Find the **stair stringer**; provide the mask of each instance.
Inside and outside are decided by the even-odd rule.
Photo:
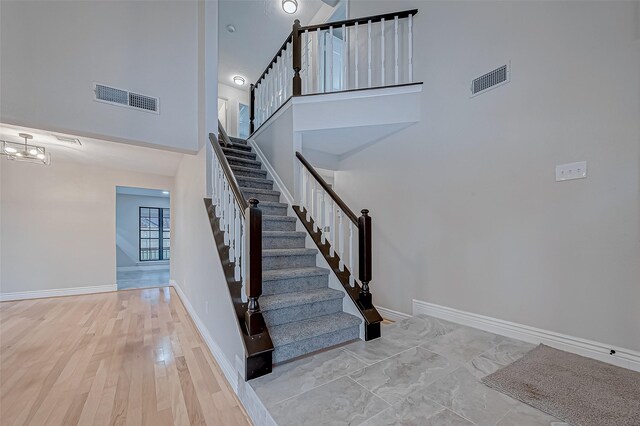
[[[293,209],[294,199],[290,192],[283,182],[258,145],[253,139],[248,139],[247,142],[253,148],[267,173],[267,177],[273,181],[275,185],[281,193],[280,202],[287,204],[287,215],[296,217],[296,230],[305,233],[305,248],[317,249],[317,246],[311,237]],[[344,293],[343,302],[343,311],[363,320],[360,324],[359,329],[359,336],[361,340],[365,340],[365,322],[359,310],[347,293],[345,289],[333,272],[330,266],[320,251],[318,250],[316,257],[316,266],[330,270],[328,287],[340,291]]]

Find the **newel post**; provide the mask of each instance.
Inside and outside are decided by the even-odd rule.
[[[292,38],[293,60],[293,67],[294,73],[292,85],[292,96],[300,96],[301,92],[302,84],[300,75],[301,65],[301,53],[302,49],[300,35],[300,29],[301,27],[300,22],[297,18],[293,23]]]
[[[368,287],[372,277],[372,238],[371,218],[367,209],[361,210],[362,215],[358,219],[359,256],[359,278],[362,284],[362,288],[359,295],[359,301],[363,308],[368,309],[372,307],[372,297]]]
[[[258,299],[262,293],[262,214],[258,206],[259,201],[252,197],[249,201],[250,206],[245,210],[245,243],[246,251],[244,259],[246,263],[245,289],[248,300],[248,309],[245,314],[245,319],[248,335],[254,335],[263,332],[264,322],[260,308]]]
[[[249,134],[253,134],[254,130],[255,110],[255,85],[251,83],[250,88],[250,126],[249,124],[250,129]]]

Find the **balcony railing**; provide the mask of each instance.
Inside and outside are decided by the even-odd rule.
[[[294,23],[293,29],[255,84],[251,85],[250,129],[252,133],[268,120],[290,97],[297,96],[354,90],[414,83],[413,68],[413,17],[418,13],[417,9],[303,27],[297,19]]]

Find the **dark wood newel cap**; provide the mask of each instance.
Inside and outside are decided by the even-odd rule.
[[[367,216],[369,212],[369,210],[368,209],[364,209],[362,210],[361,211],[362,215]]]
[[[259,200],[255,198],[251,198],[248,200],[251,207],[256,208],[258,206],[259,202]]]

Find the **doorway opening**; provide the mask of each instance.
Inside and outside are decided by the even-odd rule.
[[[118,290],[138,288],[165,286],[169,285],[170,275],[171,240],[171,221],[170,194],[169,190],[163,190],[117,186],[116,191],[116,273]]]

